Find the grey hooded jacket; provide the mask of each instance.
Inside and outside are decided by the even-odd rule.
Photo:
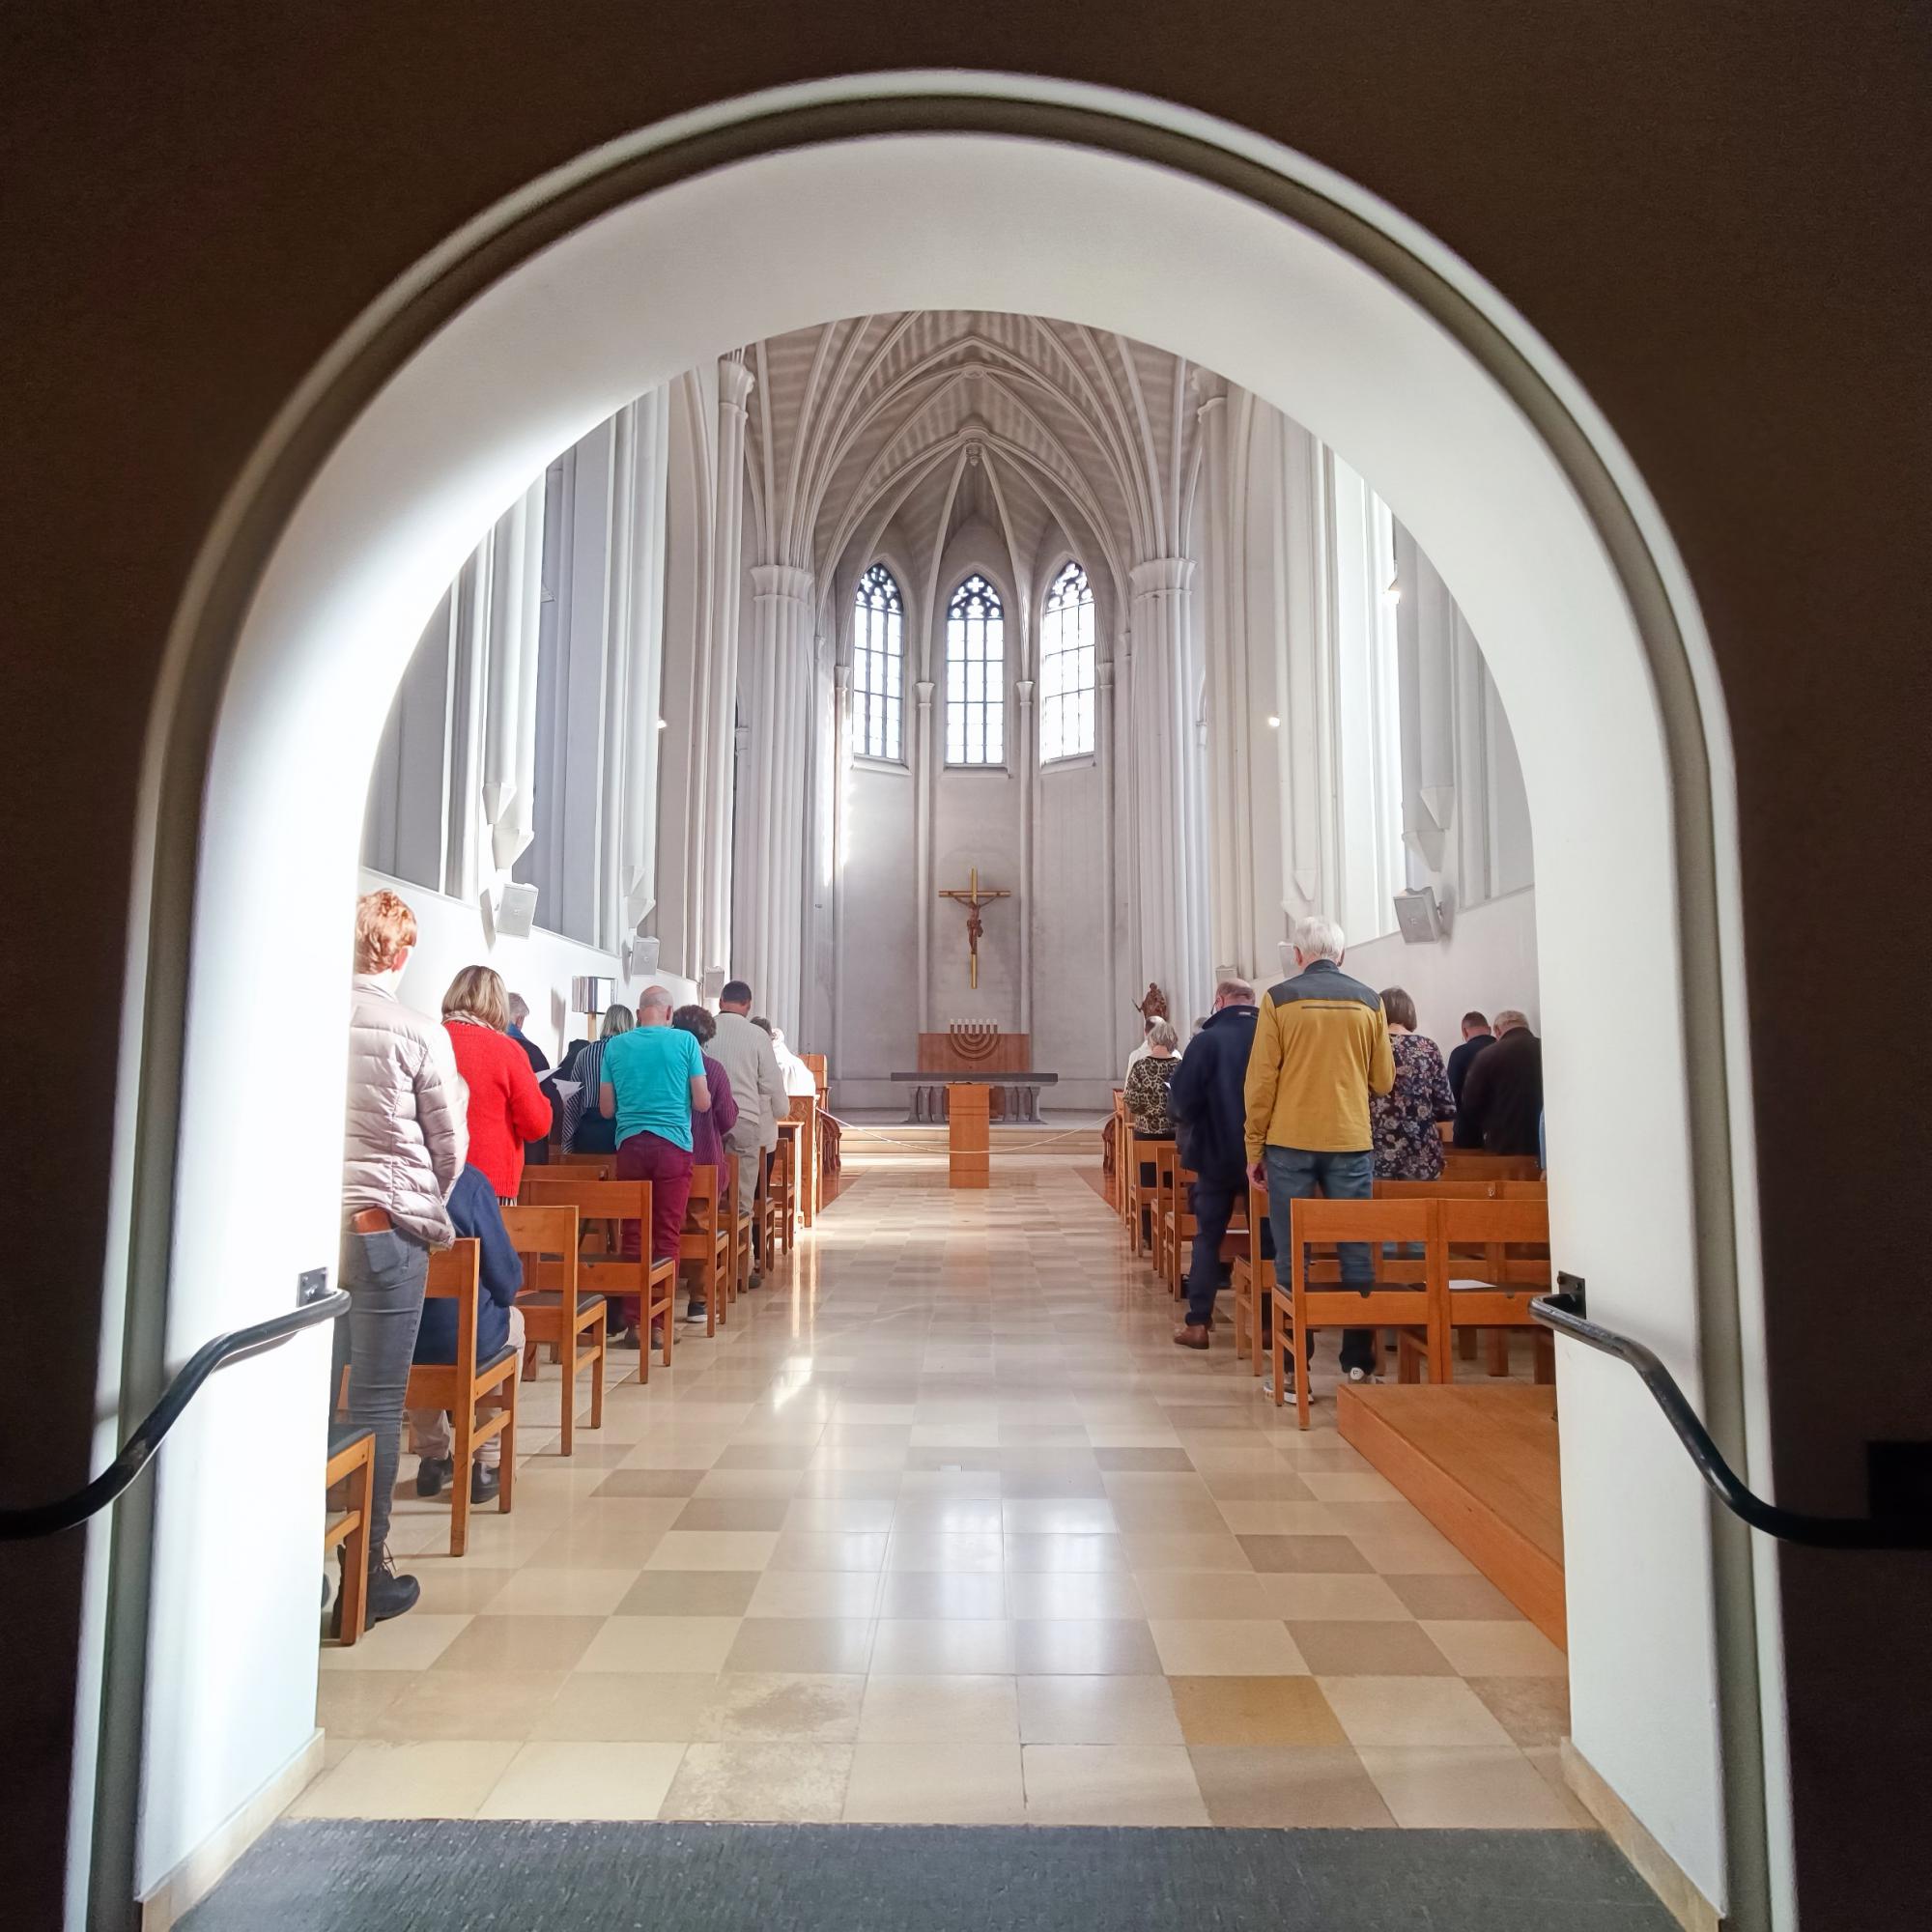
[[[384,1208],[398,1228],[431,1247],[447,1247],[455,1237],[444,1202],[464,1167],[467,1151],[467,1097],[441,1027],[403,1005],[389,987],[374,977],[359,975],[353,980],[344,1191],[345,1216],[369,1208]]]

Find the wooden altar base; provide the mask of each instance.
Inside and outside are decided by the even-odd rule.
[[[1336,1393],[1339,1432],[1560,1649],[1567,1647],[1559,1465],[1554,1389],[1547,1386],[1344,1385]]]
[[[990,1089],[984,1085],[960,1083],[948,1085],[948,1118],[949,1187],[956,1189],[987,1189],[990,1179]]]

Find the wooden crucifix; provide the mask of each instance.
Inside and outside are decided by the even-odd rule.
[[[969,986],[977,990],[979,943],[983,931],[981,909],[986,903],[1012,895],[1007,889],[980,890],[977,867],[971,868],[969,888],[965,890],[942,890],[938,895],[961,903],[968,908],[967,928],[969,954]]]

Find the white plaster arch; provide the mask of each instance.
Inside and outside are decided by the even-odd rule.
[[[280,1283],[334,1252],[338,1115],[318,1103],[269,1145],[231,1102],[264,1063],[302,1094],[341,1091],[340,1009],[363,780],[386,705],[424,617],[482,529],[548,460],[643,388],[740,344],[855,309],[948,305],[1060,315],[1177,350],[1276,403],[1370,475],[1455,588],[1516,720],[1541,843],[1566,863],[1539,867],[1551,1140],[1564,1153],[1551,1202],[1564,1263],[1592,1277],[1593,1306],[1658,1346],[1733,1441],[1763,1439],[1740,1356],[1757,1334],[1749,1217],[1733,1196],[1748,1170],[1735,849],[1722,711],[1687,580],[1639,478],[1578,386],[1496,296],[1402,217],[1297,156],[1177,108],[1037,81],[953,74],[839,81],[704,112],[535,186],[420,269],[314,374],[238,483],[183,606],[147,775],[156,838],[136,886],[145,948],[130,976],[148,1002],[136,1125],[116,1159],[146,1163],[128,1252],[169,1262],[165,1321],[128,1329],[158,1359],[281,1303]],[[1619,1371],[1565,1353],[1563,1380],[1577,1742],[1710,1897],[1750,1911],[1764,1837],[1749,1568],[1712,1527],[1693,1474]],[[211,1385],[161,1467],[153,1574],[129,1568],[162,1669],[121,1671],[109,1690],[145,1697],[136,1880],[155,1880],[257,1790],[311,1725],[314,1666],[310,1512],[322,1435],[287,1426],[318,1406],[326,1349],[317,1342]],[[923,208],[919,243],[857,265],[826,236]],[[1675,970],[1628,971],[1630,932],[1675,935]]]

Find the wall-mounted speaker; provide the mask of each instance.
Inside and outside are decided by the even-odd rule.
[[[1395,894],[1393,904],[1402,936],[1407,944],[1435,943],[1445,935],[1446,920],[1431,887]]]
[[[534,885],[507,881],[500,890],[493,921],[497,937],[529,937],[539,897],[539,888]]]

